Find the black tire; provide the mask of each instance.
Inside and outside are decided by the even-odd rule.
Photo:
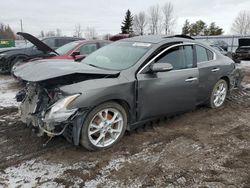
[[[122,106],[115,102],[106,102],[96,107],[92,110],[90,112],[87,116],[83,124],[83,126],[81,132],[80,144],[84,147],[89,150],[94,151],[105,149],[112,147],[112,146],[120,141],[124,134],[126,129],[127,123],[127,113],[125,109]],[[114,109],[118,111],[122,117],[123,121],[123,124],[121,132],[117,139],[111,144],[107,146],[99,147],[93,144],[90,139],[89,136],[89,128],[90,124],[97,113],[105,109]]]
[[[221,108],[219,107],[223,106],[224,102],[225,102],[228,91],[228,84],[226,80],[222,79],[220,79],[214,86],[210,96],[209,103],[209,107],[214,109],[217,108]],[[214,96],[216,91],[217,91],[219,86],[221,85],[219,84],[223,84],[225,86],[226,94],[225,92],[225,97],[223,97],[224,99],[219,106],[218,103],[216,106],[214,99],[215,101],[215,96]]]

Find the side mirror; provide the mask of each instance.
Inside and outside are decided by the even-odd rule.
[[[152,65],[150,69],[151,71],[155,73],[160,72],[165,72],[170,71],[174,68],[173,67],[171,64],[167,63],[156,63]]]
[[[87,56],[85,55],[76,55],[74,58],[75,61],[78,62],[82,60]]]
[[[70,55],[75,59],[76,56],[80,55],[80,52],[79,51],[75,51]]]

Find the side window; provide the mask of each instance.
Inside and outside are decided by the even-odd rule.
[[[62,39],[64,38],[60,39],[56,39],[55,44],[55,45],[57,48],[66,44],[69,42],[67,39]]]
[[[211,51],[207,49],[208,60],[211,61],[209,60],[213,60],[213,55],[214,57],[213,52],[211,52]]]
[[[52,48],[55,48],[55,39],[53,38],[46,38],[48,39],[44,39],[43,42],[47,45]]]
[[[194,59],[193,54],[193,46],[191,45],[186,45],[188,46],[184,46],[184,51],[186,63],[186,67],[188,68],[192,68],[193,66]]]
[[[87,55],[95,51],[96,49],[97,51],[97,45],[94,43],[90,44],[86,44],[80,47],[79,50],[81,55]]]
[[[204,62],[204,61],[208,61],[209,60],[208,57],[206,48],[196,45],[196,49],[197,59],[197,63]]]
[[[111,43],[105,42],[100,42],[99,44],[100,48],[105,46]]]
[[[170,49],[160,56],[155,60],[155,63],[170,63],[173,67],[174,70],[178,70],[182,69],[189,68],[193,67],[193,47],[189,45],[190,46],[182,46],[174,47]]]

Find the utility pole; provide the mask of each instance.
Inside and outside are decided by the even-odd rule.
[[[21,32],[23,32],[23,28],[22,19],[20,21],[21,28]]]

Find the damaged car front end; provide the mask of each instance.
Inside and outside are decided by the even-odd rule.
[[[68,124],[72,123],[72,120],[78,109],[68,109],[67,106],[81,94],[77,94],[69,96],[65,96],[57,89],[50,90],[43,87],[36,83],[28,83],[25,89],[20,91],[17,95],[17,100],[22,102],[20,106],[21,120],[25,123],[29,125],[33,125],[39,132],[41,136],[45,133],[49,136],[57,136],[62,134],[66,128]]]
[[[30,63],[32,65],[26,67],[25,70],[16,71],[15,76],[27,82],[25,87],[17,93],[16,100],[21,103],[19,109],[21,117],[21,121],[30,126],[34,127],[38,136],[48,135],[50,137],[62,135],[66,137],[67,140],[79,146],[80,129],[86,112],[87,112],[88,108],[82,108],[71,106],[72,102],[78,98],[83,94],[79,90],[70,92],[63,89],[70,85],[89,80],[104,78],[115,77],[118,72],[110,72],[104,73],[96,68],[77,63],[73,63],[69,61],[62,62],[61,60],[54,60],[54,62],[47,60],[41,60]],[[45,72],[48,74],[41,74],[39,77],[39,73],[44,68],[46,68],[46,63],[49,63],[51,72]],[[58,63],[64,67],[63,69],[58,69]]]

